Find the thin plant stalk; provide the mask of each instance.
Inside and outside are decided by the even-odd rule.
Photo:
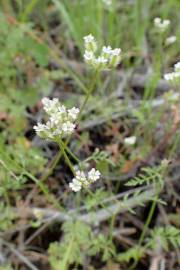
[[[149,210],[148,216],[146,220],[145,225],[144,224],[143,229],[139,239],[138,246],[140,250],[140,248],[143,242],[147,231],[152,219],[157,203],[160,191],[160,190],[157,186],[157,191],[154,199],[151,205],[150,212]],[[135,269],[138,263],[138,260],[140,259],[137,258],[129,269],[130,270],[131,270]]]

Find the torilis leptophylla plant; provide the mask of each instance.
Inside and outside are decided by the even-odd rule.
[[[80,191],[82,187],[88,187],[92,183],[99,179],[101,175],[99,171],[93,168],[87,173],[81,170],[75,171],[73,166],[67,154],[67,153],[71,153],[71,156],[78,160],[75,156],[67,147],[67,143],[64,143],[63,140],[65,137],[69,137],[75,130],[77,120],[79,120],[81,114],[88,100],[94,89],[96,82],[96,77],[98,72],[104,69],[109,69],[117,66],[121,59],[121,49],[119,48],[113,49],[109,46],[103,47],[100,55],[96,59],[95,54],[97,49],[97,45],[94,37],[90,33],[90,35],[84,37],[84,41],[85,49],[84,58],[87,63],[92,66],[95,71],[94,81],[88,90],[84,101],[80,109],[74,107],[70,109],[68,109],[58,101],[57,97],[51,100],[47,98],[43,98],[42,101],[43,106],[49,118],[45,124],[39,122],[34,128],[36,132],[41,138],[46,139],[52,140],[58,143],[61,149],[62,153],[74,176],[69,186],[74,192]],[[50,171],[51,172],[54,167],[57,163],[58,158],[53,165]]]

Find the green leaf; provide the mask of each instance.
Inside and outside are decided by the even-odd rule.
[[[46,66],[48,64],[49,60],[49,49],[47,45],[45,44],[36,42],[35,40],[29,37],[26,37],[24,40],[24,46],[27,51],[29,51],[29,53],[36,61],[40,66]]]

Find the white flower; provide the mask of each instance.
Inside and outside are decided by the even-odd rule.
[[[62,137],[68,135],[70,135],[74,130],[76,126],[74,122],[76,119],[79,112],[79,109],[74,107],[70,109],[67,109],[63,104],[62,106],[58,100],[59,99],[55,99],[51,100],[47,98],[43,98],[42,102],[44,106],[45,111],[49,114],[49,119],[46,124],[37,123],[39,124],[33,128],[40,137],[57,141],[58,137]]]
[[[111,55],[110,66],[115,67],[118,65],[121,59],[121,49],[119,48],[117,48],[111,51]]]
[[[112,53],[112,49],[111,46],[106,46],[108,47],[104,46],[103,45],[102,52],[105,54],[111,54]]]
[[[68,115],[71,119],[72,117],[72,120],[76,120],[77,116],[79,112],[79,109],[74,107],[73,108],[68,110]]]
[[[168,74],[164,74],[164,78],[165,80],[170,81],[174,79],[175,77],[175,75],[174,77],[175,73],[166,73]]]
[[[62,113],[58,112],[53,114],[52,114],[50,118],[50,122],[55,125],[58,125],[62,120]]]
[[[97,48],[97,46],[94,36],[92,34],[88,34],[90,35],[84,37],[84,45],[86,50],[91,52],[95,52]]]
[[[100,177],[101,174],[100,173],[97,169],[96,171],[95,168],[92,168],[88,173],[88,180],[92,182],[93,182],[97,181]]]
[[[100,177],[100,175],[101,175],[99,171],[94,169],[93,167],[88,173],[87,177],[84,172],[79,170],[76,171],[75,176],[72,180],[72,181],[69,185],[72,190],[76,192],[77,191],[79,191],[82,187],[84,185],[88,186],[93,182],[97,181]]]
[[[80,170],[76,171],[76,179],[82,183],[86,185],[88,185],[88,181],[86,177],[84,172],[82,171],[78,171]]]
[[[161,18],[157,17],[155,18],[154,19],[154,23],[155,25],[159,25],[161,22]]]
[[[167,46],[172,44],[177,40],[176,36],[171,36],[167,38],[165,42],[165,43]]]
[[[99,56],[96,60],[96,62],[101,64],[102,63],[103,64],[108,62],[108,61],[105,57],[101,56]]]
[[[89,43],[95,41],[95,39],[93,35],[91,34],[88,35],[83,38],[85,42],[85,43]]]
[[[90,60],[91,62],[94,58],[94,53],[91,51],[85,51],[84,56],[85,61],[89,62]]]
[[[97,45],[93,36],[91,34],[85,37],[84,36],[85,44],[85,49],[84,58],[86,62],[94,68],[97,69],[101,70],[110,68],[115,67],[116,67],[120,60],[120,57],[121,49],[119,48],[112,49],[111,46],[104,46],[103,45],[102,50],[100,55],[96,57],[95,52],[97,48]]]
[[[38,123],[36,127],[35,125],[33,128],[36,132],[41,132],[46,130],[46,125],[41,123]]]
[[[164,79],[170,82],[170,83],[175,82],[175,83],[180,82],[180,62],[177,62],[174,66],[174,72],[170,73],[164,74]]]
[[[170,24],[170,20],[162,20],[162,19],[157,17],[157,18],[154,19],[154,24],[157,29],[161,32],[163,32],[167,29]]]
[[[111,54],[114,56],[119,56],[121,52],[121,49],[119,48],[117,48],[113,50],[112,49]]]
[[[36,131],[37,135],[43,138],[45,138],[49,136],[49,128],[50,130],[49,126],[46,125],[41,123],[38,123],[37,126],[35,126],[32,128]]]
[[[71,183],[69,183],[69,187],[75,192],[79,191],[80,190],[81,190],[82,185],[80,181],[79,181],[75,178],[73,178]]]
[[[180,62],[177,62],[174,66],[175,72],[179,72],[180,70]]]
[[[112,0],[102,0],[103,3],[107,6],[113,5],[112,4]]]
[[[164,79],[168,81],[174,81],[179,78],[180,78],[180,70],[179,72],[175,72],[169,73],[164,75]]]
[[[69,121],[68,121],[64,123],[63,122],[62,129],[66,134],[70,134],[74,131],[75,127],[75,124],[74,124]]]
[[[66,107],[63,105],[58,107],[58,112],[60,112],[62,114],[66,113]]]
[[[130,145],[134,145],[136,142],[136,137],[134,136],[130,136],[132,137],[126,137],[124,140],[125,144]]]
[[[59,102],[57,98],[55,98],[51,100],[45,97],[45,98],[42,99],[43,107],[44,105],[44,109],[48,114],[55,113],[53,112],[57,111],[59,104]]]
[[[105,5],[110,6],[112,4],[112,0],[102,0]]]
[[[166,27],[170,25],[170,20],[167,20],[167,19],[163,21],[164,27]]]

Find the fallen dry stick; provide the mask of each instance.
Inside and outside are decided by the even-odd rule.
[[[139,194],[135,197],[132,197],[124,201],[120,201],[105,208],[98,210],[95,212],[91,212],[79,215],[77,211],[75,210],[70,211],[66,213],[60,212],[56,210],[53,210],[45,208],[17,208],[16,210],[16,214],[20,217],[22,212],[26,212],[27,217],[35,217],[40,216],[43,222],[46,221],[54,221],[63,222],[69,220],[77,219],[85,222],[89,224],[91,224],[98,225],[99,223],[108,219],[113,215],[115,214],[122,213],[128,210],[128,209],[132,209],[139,205],[144,205],[142,204],[146,202],[153,199],[153,197],[155,194],[155,190],[153,189],[149,189]]]

